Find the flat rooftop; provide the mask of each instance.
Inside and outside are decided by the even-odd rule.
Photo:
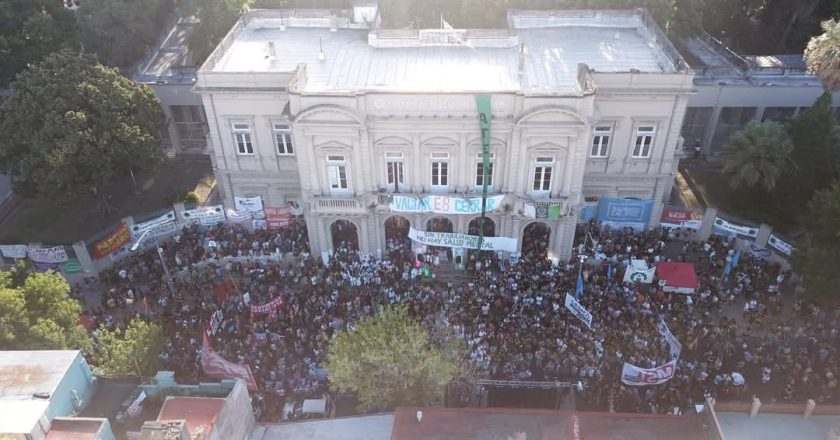
[[[22,401],[0,400],[0,434],[29,434],[44,414],[49,406],[49,400],[36,400]]]
[[[97,440],[97,434],[107,419],[66,418],[57,418],[52,421],[50,430],[44,440]]]
[[[409,30],[378,30],[320,27],[322,21],[293,21],[278,11],[254,11],[247,13],[198,72],[231,73],[294,72],[300,64],[306,64],[306,79],[302,92],[317,93],[369,91],[374,92],[470,92],[474,91],[542,93],[574,93],[580,91],[579,64],[585,64],[597,72],[622,72],[675,73],[682,69],[680,57],[644,10],[618,10],[614,11],[510,11],[508,15],[509,29],[461,30],[447,29]]]
[[[250,440],[390,440],[394,422],[394,414],[327,419],[304,422],[287,423],[272,425],[259,425],[255,427],[250,436]]]
[[[47,400],[55,390],[66,373],[81,352],[73,350],[64,351],[50,350],[41,351],[0,351],[0,401],[7,400],[25,400],[42,399]]]
[[[171,397],[165,400],[158,416],[157,421],[163,422],[164,421],[185,420],[189,432],[195,439],[200,433],[207,437],[212,430],[217,416],[226,402],[224,398],[190,397]]]
[[[840,431],[840,416],[820,415],[814,415],[807,419],[800,414],[788,414],[758,413],[753,419],[747,413],[739,412],[717,412],[717,417],[726,440],[751,440],[755,439],[768,440],[824,440],[828,438],[828,434],[832,428]]]
[[[187,44],[187,40],[194,30],[196,23],[192,19],[180,18],[169,30],[160,46],[155,49],[133,78],[138,82],[157,83],[193,84],[195,80],[195,73],[197,69],[193,63],[191,53]]]

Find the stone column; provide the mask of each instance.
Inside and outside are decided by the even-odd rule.
[[[166,153],[169,157],[174,157],[175,153],[181,148],[181,142],[180,138],[171,108],[169,105],[161,105],[162,109],[166,118],[167,130],[170,140],[170,149]]]
[[[698,241],[706,241],[711,235],[715,220],[717,216],[717,209],[713,208],[707,208],[704,215],[701,226],[695,235],[695,239]]]
[[[86,243],[82,241],[72,244],[73,250],[81,266],[85,276],[91,276],[98,275],[98,271],[88,251]]]
[[[761,224],[755,239],[755,245],[759,248],[766,248],[769,240],[770,235],[773,229],[772,226],[765,224]]]

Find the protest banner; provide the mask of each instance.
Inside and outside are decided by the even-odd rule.
[[[120,223],[116,229],[105,237],[105,238],[94,244],[94,253],[96,259],[100,259],[115,252],[127,244],[131,241],[131,234],[128,228],[124,223]]]
[[[258,387],[249,365],[245,364],[236,364],[225,359],[220,355],[214,351],[210,345],[206,334],[204,334],[202,346],[200,354],[200,361],[202,369],[207,376],[217,379],[235,378],[242,379],[246,382],[250,391],[259,391]]]
[[[657,325],[657,329],[661,336],[665,339],[668,344],[670,349],[670,353],[673,359],[678,359],[680,355],[681,351],[681,344],[671,332],[664,320]]]
[[[51,264],[62,263],[68,261],[68,256],[64,247],[65,246],[55,246],[57,247],[45,248],[40,248],[28,247],[28,253],[29,257],[33,262]]]
[[[228,221],[234,223],[244,223],[250,221],[252,218],[252,213],[248,211],[244,211],[226,210],[226,216]]]
[[[211,227],[225,222],[225,213],[222,205],[215,205],[186,210],[182,213],[182,217],[191,223],[197,223],[202,226]]]
[[[565,307],[569,310],[579,319],[591,328],[592,320],[592,314],[587,310],[571,295],[567,292],[565,299]]]
[[[717,217],[714,222],[712,233],[725,236],[739,235],[754,239],[757,236],[759,228],[751,226],[743,225],[730,222],[720,217]]]
[[[790,243],[782,239],[778,236],[774,234],[770,234],[767,245],[787,256],[792,255],[794,248]]]
[[[656,267],[648,268],[647,263],[642,260],[632,259],[625,272],[623,282],[627,283],[631,282],[636,283],[652,283],[655,275]]]
[[[427,246],[435,246],[453,248],[460,248],[477,249],[479,244],[479,236],[475,236],[457,233],[453,233],[422,231],[411,228],[409,230],[409,238],[416,242],[420,243]],[[516,252],[517,248],[517,240],[512,238],[502,237],[484,237],[481,241],[481,250]]]
[[[211,316],[209,333],[214,336],[219,330],[224,320],[224,316],[222,310],[216,310]]]
[[[154,237],[158,237],[176,233],[177,232],[176,219],[174,210],[170,210],[170,211],[160,216],[141,223],[136,224],[131,227],[131,238],[133,242],[137,242],[143,234],[147,232]]]
[[[289,227],[291,222],[291,208],[287,206],[283,208],[271,208],[267,207],[264,209],[266,220],[268,230],[274,230],[285,229]]]
[[[610,225],[614,227],[623,227],[627,226],[635,228],[642,228],[649,223],[653,206],[653,200],[642,200],[611,197],[602,197],[599,204],[597,216],[597,220],[602,223]]]
[[[237,211],[256,212],[263,211],[263,204],[262,199],[259,195],[255,197],[234,197],[235,207]]]
[[[27,252],[27,245],[0,245],[0,252],[3,256],[7,258],[18,259],[26,258]]]
[[[463,214],[477,214],[482,212],[482,197],[466,198],[432,195],[419,198],[397,195],[385,196],[390,199],[389,206],[390,210],[394,212],[415,213]],[[490,212],[495,210],[500,206],[505,197],[504,195],[488,196],[486,202],[486,212]]]
[[[278,297],[267,303],[260,305],[253,305],[249,306],[252,319],[254,314],[267,314],[271,317],[275,316],[276,310],[280,308],[284,303],[282,297]]]
[[[649,369],[642,368],[626,363],[623,364],[621,380],[624,384],[632,386],[645,386],[662,384],[670,380],[675,375],[676,364],[677,360],[675,359],[667,363],[657,367]]]

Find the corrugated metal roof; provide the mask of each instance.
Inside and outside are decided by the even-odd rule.
[[[610,14],[563,16],[562,20],[543,17],[524,17],[513,23],[515,29],[488,31],[440,31],[373,31],[369,39],[367,30],[302,27],[284,27],[280,20],[263,19],[250,21],[231,41],[218,60],[209,70],[213,72],[292,72],[301,64],[306,64],[308,77],[304,87],[305,92],[346,92],[369,91],[394,92],[463,92],[482,91],[505,92],[574,92],[578,90],[578,65],[582,62],[598,72],[675,72],[677,68],[632,11],[614,11]],[[518,43],[524,45],[524,72],[519,75],[520,51]],[[274,43],[274,55],[270,56],[269,41]],[[320,50],[324,53],[323,60],[319,59]]]

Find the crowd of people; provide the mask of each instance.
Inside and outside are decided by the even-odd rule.
[[[576,235],[576,249],[568,264],[546,259],[548,235],[525,241],[519,261],[501,261],[495,253],[471,252],[465,265],[472,278],[464,287],[437,283],[423,272],[423,260],[412,253],[409,239],[391,239],[381,260],[338,245],[327,263],[309,253],[305,223],[297,216],[288,230],[251,232],[239,226],[223,225],[213,228],[188,227],[163,245],[162,258],[174,275],[168,283],[162,261],[154,250],[127,258],[101,277],[104,292],[101,305],[90,312],[95,324],[112,329],[133,317],[158,320],[163,326],[167,340],[160,360],[182,382],[195,382],[203,376],[200,360],[204,329],[215,322],[209,345],[227,360],[250,365],[259,386],[252,403],[261,420],[278,420],[290,398],[327,394],[330,382],[323,366],[329,341],[336,331],[344,329],[387,304],[406,304],[413,316],[431,331],[443,323],[466,344],[465,356],[479,376],[510,380],[579,380],[586,384],[578,400],[581,409],[653,412],[685,411],[708,395],[726,399],[758,395],[762,400],[840,402],[837,379],[840,374],[840,310],[826,310],[802,300],[794,278],[778,266],[744,254],[725,280],[722,273],[733,257],[732,242],[716,235],[705,242],[684,241],[685,232],[655,229],[644,232],[600,227],[593,223],[581,226]],[[668,294],[657,284],[623,283],[624,267],[631,258],[649,262],[686,261],[694,263],[699,285],[694,295]],[[626,362],[646,369],[672,361],[668,345],[656,329],[663,319],[682,345],[674,378],[659,386],[638,387],[621,384],[621,366]],[[579,272],[585,286],[578,300],[593,316],[591,329],[564,308],[565,294],[575,292]],[[283,304],[267,313],[252,314],[250,306],[268,304],[279,298]]]

